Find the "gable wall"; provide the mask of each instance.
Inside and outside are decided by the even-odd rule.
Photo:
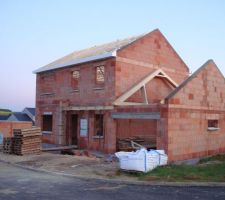
[[[116,64],[116,96],[119,96],[141,80],[146,76],[157,69],[163,69],[172,79],[178,83],[180,83],[187,78],[189,71],[187,67],[165,39],[160,32],[156,30],[148,34],[142,38],[124,48],[117,53]]]
[[[197,76],[190,81],[168,101],[168,152],[170,160],[182,160],[206,156],[215,154],[225,152],[225,83],[224,79],[212,62],[211,62],[199,72]],[[208,131],[208,119],[219,120],[219,130],[215,131]]]

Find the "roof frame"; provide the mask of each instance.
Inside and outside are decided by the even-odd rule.
[[[159,78],[161,78],[165,80],[169,83],[175,88],[178,87],[178,84],[171,78],[161,69],[159,69],[151,73],[143,79],[138,83],[132,87],[126,92],[116,99],[113,103],[115,105],[147,105],[149,104],[148,101],[146,89],[146,84],[156,77]],[[126,102],[126,100],[130,97],[136,92],[139,90],[141,90],[143,99],[145,101],[141,102]],[[162,102],[163,102],[163,100],[159,101]]]

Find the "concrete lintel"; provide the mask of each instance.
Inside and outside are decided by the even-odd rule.
[[[152,120],[157,119],[155,120],[160,119],[160,113],[158,112],[147,112],[143,113],[129,112],[115,112],[111,114],[112,118],[117,119],[154,119]]]
[[[66,107],[62,110],[67,111],[73,111],[88,110],[111,110],[115,108],[112,106],[68,106],[70,107]]]

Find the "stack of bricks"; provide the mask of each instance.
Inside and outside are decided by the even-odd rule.
[[[18,130],[14,130],[14,143],[13,148],[14,154],[18,155],[35,154],[39,154],[41,151],[41,129],[36,127],[34,128]]]
[[[9,154],[13,153],[13,138],[11,137],[7,137],[3,139],[3,153],[8,153]]]

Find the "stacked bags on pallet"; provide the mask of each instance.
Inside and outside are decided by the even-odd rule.
[[[147,172],[152,170],[158,166],[162,166],[167,164],[168,158],[169,157],[165,154],[164,150],[152,150],[148,151],[145,149],[141,149],[134,152],[119,152],[115,153],[116,157],[119,159],[120,169],[125,170],[132,171],[136,171]]]

